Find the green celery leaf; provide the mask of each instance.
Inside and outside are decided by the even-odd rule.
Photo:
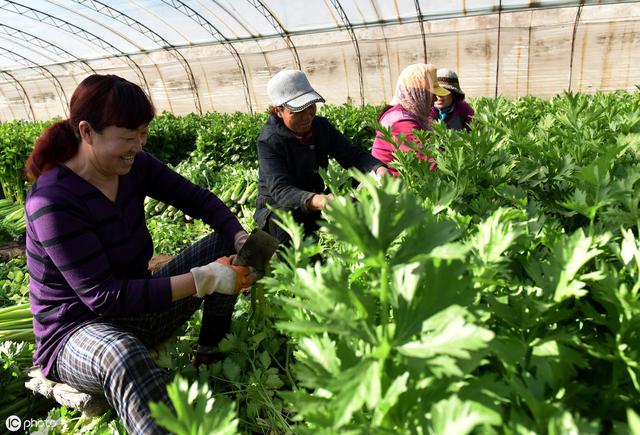
[[[390,290],[396,328],[393,340],[394,345],[404,344],[423,329],[423,322],[436,313],[454,304],[464,305],[471,302],[477,290],[473,288],[470,276],[466,272],[466,265],[458,261],[445,261],[430,259],[420,264],[414,263],[394,268]]]
[[[334,412],[334,429],[338,429],[350,422],[353,414],[361,410],[365,403],[369,409],[374,409],[381,399],[381,367],[378,361],[369,359],[365,359],[355,366],[345,371],[330,381],[327,390],[334,392],[334,396],[332,400],[332,404]]]
[[[327,217],[326,228],[339,239],[358,246],[365,256],[365,263],[372,262],[376,264],[385,260],[380,256],[387,252],[392,242],[397,239],[399,235],[420,222],[424,217],[424,212],[411,192],[404,188],[401,180],[395,177],[382,177],[379,187],[374,178],[351,170],[352,175],[365,187],[356,194],[358,202],[354,203],[345,197],[337,197],[330,205],[326,213]]]
[[[512,222],[517,219],[526,219],[526,215],[522,211],[511,209],[499,208],[488,218],[478,225],[478,232],[473,242],[474,251],[481,262],[486,265],[505,261],[504,254],[525,231],[524,223],[518,224]]]
[[[410,357],[428,359],[443,355],[447,355],[458,358],[469,358],[472,351],[486,348],[495,335],[492,331],[467,322],[464,317],[465,309],[458,306],[452,306],[429,318],[423,323],[421,340],[404,344],[398,348],[400,353]]]
[[[226,357],[223,363],[223,372],[226,378],[232,381],[238,380],[241,372],[240,366],[232,358]]]
[[[288,313],[288,319],[277,323],[279,327],[288,331],[300,333],[306,335],[312,331],[321,332],[332,332],[343,335],[353,335],[367,341],[376,341],[373,329],[375,319],[367,312],[362,313],[362,319],[353,308],[353,302],[351,292],[362,290],[357,285],[350,289],[347,283],[350,270],[331,260],[324,265],[316,264],[314,268],[300,269],[296,270],[299,283],[290,289],[297,298],[283,298],[284,303],[283,310]],[[377,291],[374,285],[365,291],[373,292]],[[308,315],[313,312],[313,316]]]
[[[500,418],[495,413],[481,406],[474,407],[472,401],[462,401],[455,395],[434,404],[431,410],[431,422],[433,434],[449,434],[464,435],[469,433],[476,427],[480,425],[499,425],[501,422]]]
[[[581,268],[588,262],[602,253],[597,247],[597,242],[591,237],[585,236],[583,229],[579,229],[570,236],[562,235],[556,241],[552,255],[547,261],[532,260],[524,266],[529,275],[544,292],[549,297],[557,303],[571,297],[580,298],[586,294],[585,283],[581,280],[589,277],[588,275],[582,276],[576,276]]]
[[[532,343],[530,363],[530,367],[534,369],[535,376],[555,391],[560,389],[576,375],[576,368],[582,368],[586,366],[585,355],[569,346],[557,340],[551,339]]]
[[[515,370],[518,365],[524,364],[525,359],[528,349],[528,345],[516,336],[511,336],[497,335],[491,343],[491,350],[498,358],[500,363],[507,370]]]
[[[623,238],[620,249],[620,255],[625,265],[629,265],[633,262],[635,263],[636,271],[640,272],[640,248],[636,237],[631,230],[627,229],[622,231]]]
[[[289,403],[297,413],[293,418],[294,421],[304,421],[307,425],[311,425],[319,427],[329,428],[333,426],[334,411],[330,400],[332,396],[329,394],[309,394],[309,392],[302,390],[294,391],[281,391],[277,393]]]
[[[628,408],[627,413],[628,424],[631,435],[640,435],[640,417],[633,409],[629,409]]]
[[[436,216],[425,210],[422,220],[419,224],[408,230],[406,235],[400,243],[397,251],[392,254],[388,264],[393,265],[407,263],[418,261],[429,256],[435,256],[441,258],[463,258],[467,250],[466,246],[456,245],[451,243],[460,237],[460,231],[455,223],[442,217]]]
[[[568,434],[583,435],[598,435],[602,433],[602,428],[598,422],[591,422],[577,415],[572,415],[569,411],[565,411],[558,415],[554,415],[549,421],[547,427],[548,435],[564,435]]]
[[[553,297],[554,301],[559,302],[567,298],[574,296],[579,298],[587,293],[583,288],[585,283],[574,278],[583,265],[593,258],[599,255],[602,251],[593,247],[593,239],[584,235],[583,231],[579,229],[571,236],[567,238],[562,238],[555,248],[554,255],[554,268],[553,283],[555,288],[553,288]]]
[[[226,400],[222,396],[214,398],[212,392],[206,383],[200,384],[196,382],[190,385],[187,380],[178,376],[172,383],[167,386],[167,390],[175,411],[169,408],[166,404],[153,402],[149,404],[152,416],[160,426],[177,435],[207,435],[213,433],[226,435],[237,433],[237,421],[235,407],[230,401]]]
[[[300,340],[296,354],[296,359],[301,363],[315,367],[317,372],[323,372],[327,376],[334,376],[339,374],[341,363],[336,353],[336,347],[335,342],[330,339],[327,334],[323,334],[321,337],[315,336],[304,337]]]
[[[378,405],[374,410],[374,414],[372,420],[372,426],[379,426],[389,411],[398,401],[401,394],[407,390],[407,381],[409,377],[409,372],[405,372],[401,375],[396,377],[385,393],[384,396]]]

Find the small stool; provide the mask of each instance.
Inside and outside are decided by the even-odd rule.
[[[42,373],[39,367],[32,367],[27,372],[30,379],[24,383],[26,388],[47,398],[55,400],[60,405],[80,411],[84,416],[89,418],[99,416],[105,413],[110,407],[103,394],[97,393],[92,394],[81,392],[66,384],[47,379]],[[157,360],[160,352],[170,346],[175,346],[177,335],[174,334],[164,341],[153,347],[149,351],[152,359]]]
[[[53,381],[46,378],[38,367],[32,367],[27,373],[30,379],[25,382],[25,387],[35,393],[39,393],[45,397],[54,400],[61,405],[78,410],[86,417],[94,417],[102,415],[110,408],[105,398],[102,394],[90,394],[81,392],[66,384]]]

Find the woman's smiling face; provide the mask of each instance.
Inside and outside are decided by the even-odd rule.
[[[92,142],[95,160],[94,163],[99,171],[104,174],[119,175],[127,174],[131,169],[136,154],[141,151],[147,140],[148,130],[148,124],[144,124],[136,129],[131,129],[119,127],[111,126],[104,128],[100,133],[92,129],[91,134],[93,135]]]

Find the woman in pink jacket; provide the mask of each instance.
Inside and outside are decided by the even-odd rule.
[[[413,148],[404,143],[411,142],[420,146],[412,132],[416,130],[429,130],[431,123],[430,114],[433,104],[434,95],[439,96],[448,96],[450,92],[439,85],[437,79],[437,71],[435,65],[418,63],[410,65],[403,70],[398,79],[394,96],[389,105],[384,108],[378,120],[382,126],[391,128],[391,133],[396,140],[401,133],[406,134],[405,141],[398,147],[402,151],[413,151]],[[382,139],[383,134],[377,130],[372,149],[372,155],[389,167],[390,172],[394,175],[398,175],[397,170],[390,163],[395,159],[393,154],[398,148],[396,144],[392,144]],[[418,157],[426,160],[426,156],[418,151]]]

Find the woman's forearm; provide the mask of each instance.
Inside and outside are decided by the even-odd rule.
[[[171,289],[172,301],[176,301],[192,296],[196,294],[196,288],[194,279],[192,274],[190,272],[183,274],[170,277]]]

